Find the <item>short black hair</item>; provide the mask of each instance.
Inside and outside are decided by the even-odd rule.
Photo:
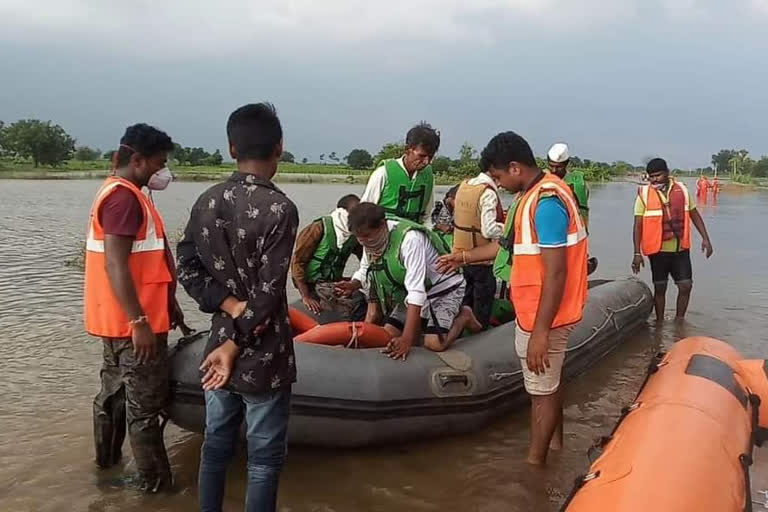
[[[647,163],[646,170],[647,174],[656,174],[662,172],[669,172],[669,169],[665,160],[661,158],[653,158]]]
[[[339,199],[337,203],[337,208],[343,208],[349,210],[355,203],[359,203],[360,199],[357,195],[353,194],[348,194]]]
[[[453,198],[455,198],[459,188],[459,185],[456,185],[452,187],[446,192],[444,199]]]
[[[406,147],[411,148],[423,147],[430,155],[436,154],[440,145],[440,133],[432,127],[429,123],[423,121],[418,124],[409,130],[406,136]]]
[[[354,232],[360,229],[372,229],[380,227],[381,223],[385,221],[385,210],[377,204],[368,202],[362,202],[352,209],[349,213],[348,223],[350,231]]]
[[[516,133],[511,131],[507,131],[498,134],[491,139],[481,153],[480,160],[480,168],[484,171],[488,170],[492,167],[499,169],[507,168],[511,162],[515,161],[535,168],[537,165],[532,149],[525,139]]]
[[[127,127],[125,133],[120,140],[120,145],[113,157],[117,167],[121,167],[128,164],[132,154],[137,153],[146,157],[150,157],[163,152],[171,152],[174,148],[174,144],[170,136],[166,133],[154,127],[144,123],[139,123]]]
[[[256,104],[247,104],[234,111],[229,117],[226,129],[229,142],[234,148],[238,160],[267,160],[272,157],[277,146],[281,143],[283,136],[282,127],[275,108],[271,103],[264,102]]]

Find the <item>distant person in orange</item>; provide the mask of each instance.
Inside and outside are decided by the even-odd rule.
[[[710,184],[707,177],[702,174],[697,181],[697,196],[702,198],[706,198],[708,194],[708,191],[711,185]]]
[[[643,255],[649,258],[655,292],[655,307],[657,322],[664,319],[665,301],[668,279],[670,274],[678,287],[677,308],[677,318],[682,319],[686,314],[692,288],[692,269],[690,257],[690,229],[692,223],[702,236],[701,248],[708,258],[712,255],[713,249],[704,223],[684,184],[670,177],[667,164],[662,158],[655,158],[646,165],[650,183],[639,188],[634,211],[635,219],[633,236],[634,246],[633,271],[636,275],[644,264]]]
[[[720,191],[720,183],[717,177],[714,177],[713,181],[711,185],[712,190],[713,194],[713,197],[717,197],[719,195]]]

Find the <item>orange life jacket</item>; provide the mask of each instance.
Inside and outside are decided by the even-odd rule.
[[[566,247],[566,279],[565,288],[559,309],[550,327],[555,328],[575,323],[581,320],[587,297],[587,232],[575,198],[569,186],[554,174],[547,174],[521,197],[514,219],[514,234],[513,261],[510,282],[511,297],[519,325],[524,331],[532,332],[541,297],[544,267],[535,226],[535,212],[542,193],[547,192],[553,194],[560,199],[565,206],[569,217]]]
[[[671,213],[669,199],[672,195],[676,186],[682,194],[685,202],[683,210],[682,235],[680,239],[680,250],[686,250],[690,249],[690,214],[688,207],[690,201],[688,189],[684,185],[672,179],[667,200],[663,200],[659,192],[648,184],[639,188],[638,194],[645,207],[642,222],[641,250],[644,255],[649,256],[660,252],[664,238],[664,228],[665,222],[671,222]]]
[[[122,338],[131,336],[131,326],[127,317],[114,294],[107,275],[104,242],[104,233],[98,214],[102,202],[119,187],[124,187],[133,192],[142,207],[143,220],[133,244],[128,263],[139,301],[154,333],[167,333],[170,328],[169,301],[169,288],[173,279],[169,269],[165,251],[165,233],[162,219],[153,204],[133,183],[118,177],[108,177],[97,194],[92,207],[86,247],[85,269],[84,318],[86,331],[93,336]]]

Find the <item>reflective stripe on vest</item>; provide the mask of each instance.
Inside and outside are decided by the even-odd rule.
[[[126,338],[132,336],[129,321],[113,291],[106,269],[106,256],[104,248],[104,232],[98,217],[99,208],[105,199],[120,185],[132,192],[142,208],[142,222],[128,257],[128,267],[139,302],[153,332],[164,333],[170,329],[169,292],[173,280],[166,253],[164,229],[161,217],[152,203],[135,185],[121,178],[110,176],[98,192],[92,206],[86,247],[84,291],[84,320],[86,331],[92,335],[110,338]]]
[[[532,332],[540,303],[545,269],[535,229],[535,213],[542,191],[552,191],[563,203],[568,213],[567,241],[564,247],[566,252],[566,281],[559,309],[550,327],[555,328],[578,322],[582,317],[587,295],[587,233],[575,199],[571,190],[561,179],[548,173],[520,199],[520,206],[515,214],[513,226],[514,231],[513,262],[510,280],[511,297],[517,316],[518,323],[523,330]]]
[[[642,219],[641,251],[646,257],[660,252],[663,242],[664,203],[659,192],[654,189],[649,185],[644,185],[638,190],[638,194],[645,207]],[[690,202],[689,191],[685,185],[672,179],[669,191],[671,196],[673,187],[679,187],[683,194],[685,203],[682,240],[679,240],[681,250],[686,250],[690,249],[690,213],[688,209]]]

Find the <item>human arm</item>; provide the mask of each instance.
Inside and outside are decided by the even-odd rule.
[[[348,297],[362,288],[367,279],[367,275],[369,266],[369,261],[367,253],[364,249],[360,260],[360,264],[358,269],[352,276],[350,280],[337,282],[334,286],[334,293],[340,296]]]
[[[567,272],[566,254],[567,248],[568,213],[560,199],[555,197],[544,197],[539,200],[535,215],[535,224],[539,248],[541,252],[543,269],[542,274],[542,289],[535,320],[529,342],[526,360],[529,369],[537,374],[542,373],[549,367],[548,351],[549,347],[549,333],[560,306],[565,287]]]
[[[642,222],[645,211],[645,206],[639,194],[635,199],[634,212],[633,239],[634,253],[631,267],[634,274],[639,274],[640,268],[644,266],[644,261],[641,250],[642,230],[643,229]]]
[[[455,271],[463,266],[472,264],[476,262],[482,262],[491,260],[495,258],[500,247],[498,242],[494,241],[491,243],[483,246],[479,246],[469,251],[461,251],[447,254],[439,257],[438,260],[437,270],[442,273],[446,273],[451,271]]]
[[[136,358],[141,363],[154,359],[156,352],[156,338],[153,332],[140,303],[129,267],[129,259],[134,239],[133,237],[109,234],[105,234],[104,243],[106,273],[112,290],[121,308],[131,324],[131,336]]]
[[[421,314],[422,306],[411,304],[406,304],[406,317],[404,327],[400,336],[393,338],[383,351],[389,357],[396,360],[400,359],[405,361],[409,352],[415,341],[420,334]]]
[[[498,195],[493,189],[487,188],[480,197],[479,205],[480,207],[481,233],[484,238],[491,240],[499,240],[503,235],[503,231],[504,227],[503,223],[497,222],[498,206]]]
[[[433,223],[431,217],[431,213],[434,209],[435,199],[434,184],[428,198],[426,198],[427,202],[423,211],[424,212],[421,217],[421,222],[425,227],[431,228]]]
[[[320,312],[321,308],[319,302],[312,297],[311,291],[306,279],[306,268],[312,259],[317,248],[323,236],[323,225],[321,221],[316,221],[303,229],[297,237],[291,265],[291,272],[294,283],[301,296],[303,304],[311,311],[316,314]]]
[[[378,204],[386,184],[386,171],[384,165],[381,165],[375,169],[369,178],[364,192],[361,197],[361,202],[368,202]]]
[[[702,243],[701,245],[702,253],[703,251],[708,259],[713,253],[713,248],[704,222],[698,210],[694,208],[689,212],[691,221],[699,232],[702,238]]]

